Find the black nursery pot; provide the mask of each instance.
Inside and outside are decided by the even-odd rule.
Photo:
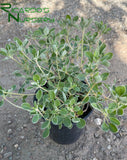
[[[61,144],[71,144],[77,141],[79,138],[83,133],[84,127],[83,129],[79,129],[76,125],[77,124],[73,123],[73,127],[70,129],[66,127],[63,125],[61,129],[59,129],[58,125],[55,125],[51,123],[50,136],[50,138],[54,140],[56,143]],[[81,118],[85,119],[85,121],[90,114],[91,114],[93,109],[89,106],[91,105],[89,105],[88,109]]]
[[[50,135],[49,135],[51,139],[55,141],[56,143],[61,144],[71,144],[77,141],[79,138],[83,133],[84,127],[83,129],[79,129],[76,125],[76,123],[72,123],[73,125],[74,126],[70,129],[66,127],[65,128],[64,124],[60,130],[58,125],[53,125],[55,124],[51,123]],[[85,120],[89,117],[93,110],[93,108],[89,105],[91,104],[86,104],[84,105],[88,105],[87,111],[81,116],[79,116]],[[36,101],[37,101],[36,96],[33,97],[33,102]],[[35,93],[39,90],[37,89]]]

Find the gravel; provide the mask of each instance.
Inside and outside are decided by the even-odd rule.
[[[4,154],[4,158],[8,158],[8,157],[12,156],[12,152],[9,152]]]

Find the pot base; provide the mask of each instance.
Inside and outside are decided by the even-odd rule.
[[[61,144],[71,144],[77,141],[83,133],[84,127],[83,129],[79,129],[76,125],[77,124],[73,123],[73,127],[70,129],[66,127],[63,125],[61,129],[59,129],[58,125],[55,125],[51,123],[50,136],[50,138],[56,142],[56,143]],[[83,116],[82,114],[81,118],[86,119],[87,119],[87,117],[91,114],[93,110],[90,106],[89,104],[89,106],[83,117]]]

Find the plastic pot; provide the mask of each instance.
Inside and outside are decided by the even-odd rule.
[[[51,123],[50,136],[50,138],[54,140],[56,143],[61,144],[70,144],[76,142],[83,133],[84,127],[83,129],[79,129],[76,125],[77,124],[73,123],[73,127],[70,129],[66,127],[65,128],[64,124],[60,130],[58,126]],[[82,118],[86,120],[88,116],[92,113],[92,108],[89,106],[87,111],[83,114],[85,115],[82,115]]]
[[[74,126],[70,129],[66,127],[65,128],[64,124],[60,130],[58,125],[53,125],[55,124],[51,123],[50,135],[49,135],[51,139],[55,141],[56,143],[61,144],[70,144],[76,142],[83,133],[84,127],[83,129],[79,129],[76,125],[76,123],[72,123],[73,125]],[[93,108],[89,105],[91,104],[84,104],[89,106],[88,107],[88,108],[86,112],[83,112],[85,113],[81,116],[79,116],[85,120],[88,118],[86,117],[89,117],[93,110]],[[33,102],[36,101],[37,101],[36,96],[33,97]],[[39,90],[38,88],[35,93]]]

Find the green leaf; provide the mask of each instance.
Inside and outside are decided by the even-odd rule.
[[[112,117],[116,115],[116,109],[115,111],[109,110],[108,109],[109,116]]]
[[[71,16],[70,15],[66,15],[66,19],[67,19],[71,20]]]
[[[64,101],[65,103],[67,99],[65,93],[63,91],[62,93]]]
[[[71,125],[71,121],[67,116],[65,119],[64,117],[63,123],[65,127],[70,127]]]
[[[0,108],[4,103],[4,101],[2,99],[0,102]]]
[[[65,87],[63,87],[64,92],[68,92],[69,88]]]
[[[107,67],[111,66],[110,65],[110,62],[106,61],[108,60],[104,60],[100,63],[103,65]]]
[[[81,129],[84,128],[84,127],[86,123],[84,119],[79,119],[81,120],[77,123],[77,127]]]
[[[15,76],[20,77],[22,76],[22,74],[17,72],[16,71]]]
[[[48,137],[50,133],[50,129],[48,128],[46,128],[43,132],[43,133],[42,137],[45,138],[47,138]]]
[[[65,40],[63,39],[61,39],[60,42],[61,44],[65,44]]]
[[[54,105],[57,107],[61,105],[59,104],[61,104],[59,100],[58,99],[54,101]]]
[[[108,60],[112,59],[113,55],[113,53],[106,53],[103,58],[106,60]]]
[[[72,118],[72,122],[75,123],[76,123],[80,122],[80,118],[74,117],[76,118]]]
[[[95,109],[100,111],[100,109],[99,105],[98,105],[95,103],[91,103],[91,106]]]
[[[32,53],[35,58],[37,55],[37,51],[34,47],[32,50]]]
[[[42,123],[41,128],[44,129],[48,127],[49,127],[50,123],[50,121],[46,120],[46,121]]]
[[[56,116],[52,118],[52,122],[54,125],[58,125],[58,117]]]
[[[78,112],[80,109],[80,107],[78,106],[76,106],[72,109],[76,112]]]
[[[14,41],[16,41],[16,42],[20,47],[22,44],[22,42],[19,38],[15,37],[14,36]]]
[[[38,90],[36,94],[36,97],[38,101],[40,101],[42,97],[42,90]]]
[[[39,114],[35,114],[32,119],[32,123],[34,123],[34,124],[38,122],[39,120]]]
[[[73,19],[74,22],[78,21],[79,17],[77,16],[76,15]]]
[[[36,30],[32,33],[34,33],[34,36],[40,36],[42,34],[41,30],[37,29],[39,30]]]
[[[6,56],[7,56],[7,50],[3,48],[1,48],[0,53],[1,55]]]
[[[106,46],[106,44],[104,42],[100,47],[99,51],[100,53],[101,54],[105,48]]]
[[[30,90],[34,88],[33,86],[30,86],[25,89]]]
[[[72,77],[68,77],[68,82],[70,83],[74,82],[73,81]]]
[[[53,101],[55,98],[55,94],[53,90],[50,90],[49,92],[49,96]]]
[[[83,100],[83,104],[84,102],[86,104],[89,100],[89,96],[88,96]]]
[[[83,74],[78,74],[77,77],[79,80],[84,81],[85,79],[85,75]]]
[[[93,53],[91,52],[85,52],[86,57],[88,58],[91,63],[93,60]]]
[[[83,110],[80,109],[77,113],[80,117],[83,113]]]
[[[64,57],[67,53],[67,51],[65,49],[62,53],[62,57]]]
[[[120,125],[120,121],[116,118],[112,117],[110,117],[110,122],[116,125]]]
[[[30,111],[33,110],[29,103],[22,103],[21,107],[26,110]]]
[[[49,30],[46,26],[44,29],[44,34],[47,35],[49,34]]]
[[[23,95],[22,102],[26,103],[24,102],[26,102],[27,95],[25,95],[24,97]]]
[[[94,78],[97,83],[102,81],[102,79],[100,75],[95,75]]]
[[[123,108],[122,110],[121,108],[117,110],[117,114],[120,116],[121,115],[123,115]]]
[[[111,108],[111,110],[117,108],[118,106],[118,104],[114,102],[112,103],[110,103],[108,107],[109,111]]]
[[[109,128],[111,132],[116,133],[118,130],[116,126],[114,124],[110,123],[109,124]]]
[[[84,29],[85,25],[85,23],[83,17],[81,17],[80,26],[82,30]]]
[[[39,81],[40,80],[40,76],[36,74],[37,75],[33,75],[33,80],[35,81]]]
[[[9,44],[6,44],[6,49],[8,50],[12,49],[11,48]]]
[[[1,85],[0,88],[1,91],[3,89]]]
[[[0,92],[0,96],[3,95],[3,91],[1,89]]]
[[[101,126],[101,127],[106,133],[109,129],[109,127],[104,121]]]
[[[44,40],[40,40],[39,43],[40,44],[42,45],[46,43],[45,42]]]
[[[65,115],[68,113],[67,109],[63,108],[60,110],[60,114]]]
[[[63,29],[63,31],[62,29],[60,33],[64,35],[67,35],[67,29]]]
[[[108,72],[104,72],[106,73],[101,74],[102,80],[103,81],[107,79],[109,75],[109,73]]]
[[[96,103],[97,101],[96,97],[92,96],[89,97],[89,102],[92,103]]]
[[[71,106],[75,104],[75,99],[73,97],[70,101],[70,104]]]
[[[28,39],[25,39],[23,42],[23,46],[25,47],[28,43]]]
[[[127,108],[127,105],[124,105],[120,108],[124,109]]]
[[[117,86],[115,89],[116,93],[120,96],[122,96],[126,91],[126,87],[124,86]]]
[[[119,97],[120,101],[124,103],[127,103],[127,96],[123,96],[125,97]]]

